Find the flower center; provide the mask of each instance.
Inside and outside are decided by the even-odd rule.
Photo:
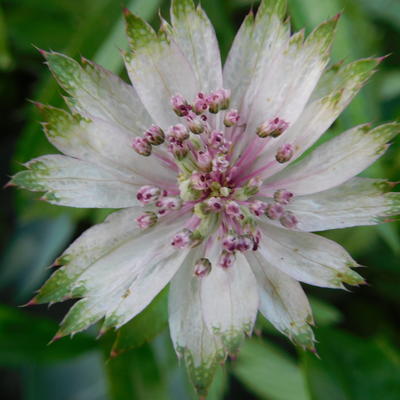
[[[272,200],[268,202],[259,201],[256,197],[262,185],[262,180],[253,174],[240,178],[239,162],[233,160],[233,154],[235,138],[244,132],[245,125],[236,109],[229,109],[230,91],[226,89],[220,89],[210,94],[199,93],[191,104],[182,95],[176,95],[171,98],[172,109],[182,121],[164,130],[160,126],[152,125],[142,136],[134,139],[132,146],[135,151],[144,156],[151,156],[154,146],[164,145],[179,171],[178,176],[178,190],[174,193],[152,186],[143,186],[138,190],[137,199],[144,205],[154,205],[155,209],[148,211],[136,220],[141,228],[147,228],[157,223],[158,218],[174,211],[192,212],[192,216],[182,231],[175,234],[171,241],[171,245],[177,248],[195,246],[218,231],[218,237],[221,237],[222,251],[219,263],[224,268],[231,266],[237,251],[243,252],[258,249],[261,234],[257,227],[257,219],[264,217],[279,221],[285,228],[294,228],[297,224],[297,219],[286,207],[294,195],[283,189],[276,191]],[[262,124],[255,133],[261,138],[277,138],[288,128],[288,123],[277,117]],[[275,158],[276,162],[283,163],[290,160],[294,150],[292,144],[285,144],[278,149]],[[201,259],[196,270],[197,277],[204,276],[209,270],[207,259]],[[247,149],[243,152],[248,158],[252,158],[252,149]],[[165,156],[157,154],[165,160]]]

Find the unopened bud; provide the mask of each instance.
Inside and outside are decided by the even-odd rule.
[[[284,211],[284,209],[282,205],[278,203],[274,203],[272,204],[268,204],[266,209],[265,213],[267,217],[273,220],[275,220],[281,217]]]
[[[219,110],[225,110],[229,108],[230,98],[230,91],[226,89],[220,89],[216,91],[207,96],[207,100],[209,107],[209,111],[212,113],[218,113]]]
[[[196,115],[192,113],[194,115],[188,115],[186,118],[187,124],[190,131],[195,134],[200,134],[204,132],[206,127],[205,123],[201,117]]]
[[[145,138],[141,137],[135,137],[132,143],[132,148],[139,154],[143,156],[148,156],[151,154],[152,148],[151,144]]]
[[[189,150],[186,144],[184,143],[176,142],[178,143],[170,143],[168,146],[169,153],[170,151],[176,159],[180,161],[184,159],[188,153]]]
[[[290,160],[292,157],[294,153],[294,149],[293,145],[289,144],[283,144],[285,145],[281,146],[277,152],[275,157],[278,162],[280,163],[284,163]]]
[[[202,278],[208,275],[211,271],[212,266],[210,261],[206,258],[201,258],[196,262],[195,266],[194,273],[196,277]]]
[[[222,173],[226,171],[229,166],[229,162],[223,154],[219,154],[221,155],[217,155],[212,161],[212,170],[218,172]]]
[[[290,202],[293,197],[293,193],[288,191],[284,189],[280,189],[276,191],[273,196],[275,201],[281,204],[286,205]]]
[[[147,185],[141,187],[137,193],[137,200],[141,202],[143,205],[148,204],[156,202],[161,194],[161,191],[158,187]]]
[[[235,235],[229,234],[225,236],[222,241],[222,245],[224,249],[225,250],[229,252],[233,252],[237,249],[238,241],[238,237]]]
[[[298,223],[298,219],[297,218],[292,212],[288,211],[287,211],[283,213],[283,214],[280,218],[280,223],[285,227],[290,229],[296,227]]]
[[[148,211],[150,212],[145,212],[144,214],[136,218],[135,220],[138,225],[141,229],[146,229],[156,224],[158,219],[156,214],[153,212]]]
[[[171,104],[175,113],[180,117],[188,115],[188,113],[191,108],[191,106],[189,105],[184,97],[178,94],[171,97]]]
[[[205,169],[209,169],[211,165],[212,159],[212,157],[210,153],[206,150],[202,150],[197,153],[197,163],[199,167],[200,168],[204,170]]]
[[[228,251],[223,251],[220,256],[219,261],[219,265],[223,268],[227,268],[231,267],[234,263],[235,259],[235,257],[234,253],[226,252]]]
[[[152,145],[159,145],[163,143],[165,138],[164,132],[163,131],[160,127],[156,125],[153,125],[145,132],[144,137],[147,141],[149,143]]]
[[[240,236],[238,241],[237,248],[238,251],[243,252],[248,251],[252,249],[254,245],[252,238],[251,239],[250,235],[244,235]]]
[[[171,243],[172,246],[179,249],[187,247],[191,242],[191,236],[192,232],[187,229],[185,229],[180,232],[176,234],[175,235],[172,240]]]
[[[209,209],[210,210],[214,212],[218,212],[222,210],[223,208],[223,204],[222,200],[218,197],[210,197],[207,201],[206,199],[206,204]]]
[[[225,114],[224,121],[224,125],[227,127],[231,127],[237,124],[240,118],[238,111],[235,109],[231,109]]]
[[[278,117],[275,118],[265,122],[261,125],[258,127],[256,132],[259,137],[264,138],[269,136],[274,137],[274,138],[279,136],[288,128],[289,124],[285,121],[283,120]]]
[[[205,94],[200,92],[197,96],[194,103],[193,107],[193,111],[198,115],[199,115],[205,112],[208,108],[208,103]]]
[[[181,208],[182,204],[182,203],[181,199],[174,197],[163,197],[155,203],[156,207],[167,210],[177,210]]]
[[[241,214],[241,210],[239,204],[232,200],[231,200],[227,202],[225,206],[225,210],[228,215],[235,217],[239,217]]]
[[[167,133],[167,138],[168,142],[173,143],[180,143],[184,141],[189,138],[189,133],[186,127],[182,124],[177,124],[168,128]]]
[[[251,212],[255,215],[257,216],[261,216],[265,213],[267,208],[267,204],[261,201],[257,200],[255,200],[255,201],[251,203],[249,207]]]
[[[208,173],[193,172],[191,177],[191,181],[192,187],[198,190],[204,190],[208,188],[210,178]]]

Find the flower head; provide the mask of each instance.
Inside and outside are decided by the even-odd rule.
[[[398,123],[389,123],[373,128],[369,125],[357,126],[326,142],[295,163],[325,132],[375,70],[381,59],[367,58],[327,70],[330,49],[338,17],[320,24],[305,40],[302,32],[291,35],[289,23],[284,22],[285,0],[262,1],[256,16],[249,14],[236,36],[223,70],[214,30],[203,10],[190,0],[172,0],[171,25],[165,22],[159,34],[137,16],[126,11],[126,24],[131,50],[124,55],[131,85],[86,59],[82,64],[56,52],[44,52],[50,69],[71,98],[71,113],[49,106],[40,105],[46,119],[44,130],[49,140],[62,154],[42,156],[26,164],[27,170],[16,174],[12,181],[25,189],[45,192],[43,199],[57,205],[122,209],[111,214],[105,222],[90,229],[74,242],[59,259],[61,266],[45,284],[34,299],[37,303],[61,301],[71,297],[80,297],[61,325],[59,336],[75,333],[103,319],[103,329],[118,328],[141,312],[169,282],[169,321],[171,336],[178,356],[184,358],[195,386],[201,395],[206,392],[216,366],[230,354],[235,354],[244,336],[251,334],[258,311],[293,342],[310,349],[314,349],[311,308],[299,282],[330,288],[342,288],[344,284],[357,285],[365,281],[352,269],[359,266],[339,244],[310,232],[360,225],[371,225],[400,212],[400,194],[389,192],[392,185],[382,180],[355,177],[383,154],[389,142],[400,131]]]

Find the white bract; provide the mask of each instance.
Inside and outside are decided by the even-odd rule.
[[[205,13],[190,0],[174,0],[171,9],[171,24],[163,20],[159,32],[126,10],[125,15],[131,49],[123,55],[132,84],[127,84],[111,73],[86,60],[79,63],[56,52],[43,52],[52,73],[66,92],[69,112],[38,103],[46,118],[44,129],[49,140],[62,154],[42,156],[26,164],[27,169],[13,177],[12,183],[31,190],[45,192],[43,198],[53,204],[76,207],[119,208],[105,222],[90,229],[74,242],[57,261],[61,266],[45,284],[33,301],[37,303],[62,301],[72,297],[80,298],[62,322],[58,336],[73,334],[102,319],[102,331],[120,327],[141,312],[163,288],[170,283],[169,299],[170,331],[177,354],[185,359],[193,381],[200,394],[205,393],[218,363],[236,353],[243,337],[251,334],[258,310],[279,330],[299,345],[314,350],[311,309],[299,282],[331,288],[362,284],[364,280],[352,269],[359,266],[343,248],[334,242],[309,232],[360,225],[376,224],[400,212],[399,193],[389,193],[393,185],[387,181],[355,177],[384,153],[390,140],[400,131],[399,123],[390,123],[373,128],[368,125],[358,126],[325,143],[298,162],[294,163],[331,125],[372,74],[383,58],[367,58],[344,65],[327,67],[338,15],[323,23],[305,38],[303,30],[292,35],[285,19],[285,0],[263,0],[256,15],[249,13],[238,32],[223,69],[214,30]]]

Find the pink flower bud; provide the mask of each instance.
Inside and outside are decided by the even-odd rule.
[[[202,278],[208,275],[211,271],[212,266],[210,261],[206,258],[201,258],[196,262],[195,266],[194,273],[196,277]]]
[[[284,211],[284,209],[282,205],[278,203],[273,203],[275,204],[268,204],[267,206],[266,213],[267,217],[273,220],[275,220],[281,217]]]
[[[179,160],[183,160],[186,156],[187,155],[189,150],[186,144],[186,143],[177,142],[175,143],[170,143],[168,146],[168,151],[172,153],[174,157],[178,159]]]
[[[225,140],[224,133],[221,131],[213,130],[210,134],[208,141],[211,147],[215,149],[217,149],[222,145],[224,144]]]
[[[230,91],[226,89],[220,89],[216,91],[207,96],[207,100],[209,107],[209,111],[212,113],[218,113],[219,110],[224,110],[228,108],[229,107],[230,97]]]
[[[253,214],[257,216],[261,216],[265,214],[267,208],[267,204],[261,201],[257,200],[256,200],[250,204],[249,207],[250,210]]]
[[[225,212],[229,215],[235,217],[239,217],[241,214],[241,210],[239,205],[235,201],[231,200],[227,202],[225,206]]]
[[[141,187],[137,193],[137,199],[144,205],[156,202],[161,194],[161,190],[158,187],[147,185]]]
[[[235,257],[234,253],[223,251],[220,256],[219,261],[219,265],[223,268],[227,268],[231,267],[234,263],[235,259]]]
[[[234,235],[230,234],[229,234],[225,236],[222,241],[222,245],[225,250],[229,252],[233,252],[236,250],[238,242],[238,237]]]
[[[217,155],[212,161],[212,169],[213,171],[222,173],[226,171],[229,166],[229,162],[223,154],[219,154],[221,155]]]
[[[180,232],[176,234],[175,235],[172,240],[171,243],[172,246],[179,249],[187,247],[191,242],[191,236],[192,232],[187,229],[185,229]]]
[[[197,115],[199,115],[206,111],[208,108],[208,103],[205,94],[200,92],[197,96],[194,103],[193,110]]]
[[[290,202],[293,197],[293,193],[290,192],[284,189],[280,189],[276,191],[273,196],[275,201],[281,204],[286,205]]]
[[[294,149],[293,145],[289,144],[285,144],[281,146],[275,156],[276,160],[280,163],[284,163],[290,160],[292,157],[294,153]]]
[[[285,227],[291,229],[289,228],[294,228],[298,224],[298,220],[296,216],[291,212],[290,211],[286,211],[280,218],[280,223]]]
[[[243,235],[241,236],[240,236],[238,241],[237,248],[238,251],[243,252],[248,251],[252,249],[254,245],[254,243],[250,235]]]
[[[199,190],[204,190],[208,188],[210,181],[210,179],[209,174],[204,173],[194,172],[191,177],[191,181],[192,185],[193,188]]]
[[[269,136],[274,137],[274,138],[279,136],[288,128],[289,124],[285,121],[283,120],[278,117],[275,118],[265,122],[261,125],[258,127],[256,132],[259,137],[264,138]]]
[[[165,210],[177,210],[181,208],[182,204],[182,200],[176,197],[164,197],[160,199],[155,203],[156,207],[158,207]]]
[[[205,121],[200,117],[193,113],[191,113],[186,117],[187,124],[190,131],[195,134],[200,134],[204,132],[206,127]]]
[[[171,104],[175,113],[176,113],[179,117],[186,116],[191,108],[191,106],[189,105],[184,97],[178,94],[171,97]]]
[[[135,221],[141,229],[146,229],[156,224],[158,219],[156,214],[153,212],[145,212],[144,214],[136,218]]]
[[[151,154],[152,148],[151,144],[144,138],[142,137],[135,137],[132,143],[132,148],[139,154],[143,156],[148,156]]]
[[[206,202],[207,207],[212,211],[217,212],[221,211],[223,207],[223,203],[220,197],[210,197]]]
[[[224,125],[227,127],[231,127],[237,124],[240,118],[238,111],[235,109],[231,109],[225,114],[224,121]]]
[[[147,141],[149,143],[152,145],[159,145],[163,143],[164,141],[165,136],[163,131],[160,127],[156,125],[153,125],[145,132],[144,137]]]
[[[189,133],[186,127],[182,124],[177,124],[168,128],[167,133],[167,138],[168,142],[173,143],[180,143],[184,141],[189,138]]]
[[[197,163],[200,169],[207,169],[211,166],[212,158],[211,154],[206,150],[202,150],[198,152],[197,153]]]

